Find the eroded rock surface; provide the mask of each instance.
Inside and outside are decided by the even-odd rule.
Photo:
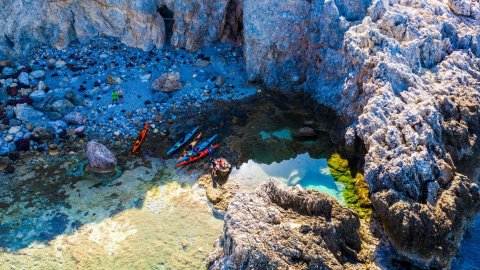
[[[335,200],[327,195],[314,191],[308,191],[298,187],[290,188],[283,184],[275,181],[269,181],[261,186],[255,193],[240,193],[235,196],[230,204],[225,219],[224,231],[209,259],[209,269],[261,269],[343,269],[347,268],[357,261],[357,253],[360,249],[360,239],[358,231],[360,225],[358,215],[352,210],[341,205]]]

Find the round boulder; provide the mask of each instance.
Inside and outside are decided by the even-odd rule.
[[[110,173],[115,172],[116,167],[117,163],[117,160],[113,153],[106,148],[103,144],[98,143],[94,141],[90,141],[87,146],[87,155],[88,161],[87,170],[98,173]]]

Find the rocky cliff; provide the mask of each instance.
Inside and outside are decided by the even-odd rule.
[[[197,49],[222,37],[228,0],[187,0],[183,1],[161,0],[143,0],[139,1],[125,0],[88,0],[84,1],[66,0],[36,0],[32,1],[18,0],[4,0],[0,12],[0,57],[18,56],[27,51],[37,43],[48,44],[57,48],[64,48],[74,41],[86,41],[94,37],[103,35],[117,37],[125,44],[147,50],[155,48],[162,48],[167,41],[166,36],[165,19],[174,19],[171,41],[172,45],[190,50]],[[161,9],[173,13],[173,18],[163,18]]]
[[[209,259],[209,269],[343,269],[351,267],[358,261],[357,253],[360,249],[360,237],[358,231],[360,224],[358,216],[353,210],[341,205],[334,199],[327,195],[314,191],[308,191],[299,187],[291,188],[280,182],[271,181],[264,184],[254,193],[240,193],[235,196],[225,217],[224,231]]]
[[[401,0],[315,0],[259,1],[199,0],[163,1],[97,0],[93,1],[53,0],[6,0],[0,14],[0,57],[21,55],[38,42],[61,48],[76,40],[81,41],[100,35],[119,37],[126,44],[146,49],[160,48],[167,42],[163,16],[159,9],[165,8],[173,14],[172,45],[194,50],[221,38],[243,43],[246,68],[249,79],[275,89],[308,92],[320,103],[333,108],[348,126],[345,133],[346,149],[364,149],[361,153],[365,160],[365,173],[375,214],[381,221],[399,255],[421,267],[448,268],[467,224],[479,208],[478,172],[474,173],[463,164],[472,164],[479,152],[480,115],[480,4],[478,0],[421,1]]]

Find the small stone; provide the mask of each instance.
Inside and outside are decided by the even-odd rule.
[[[11,142],[14,138],[14,136],[10,134],[8,134],[4,139],[5,142]]]
[[[30,74],[33,78],[37,80],[45,77],[46,74],[45,71],[41,70],[36,70],[30,73]]]
[[[66,65],[65,61],[60,60],[56,62],[55,61],[55,66],[58,70],[59,69],[65,66]]]
[[[221,75],[216,79],[215,84],[217,87],[221,87],[225,82],[225,77],[222,75]]]
[[[21,129],[21,127],[19,126],[13,126],[8,130],[8,134],[10,134],[14,135],[18,133]]]
[[[207,67],[210,63],[209,61],[201,59],[199,59],[195,62],[195,66],[198,67]]]
[[[12,68],[8,67],[4,67],[2,71],[2,74],[5,76],[10,76],[14,74],[15,74],[15,70]]]
[[[25,85],[29,85],[30,83],[28,73],[24,72],[23,72],[17,77],[19,78],[17,78],[19,82]]]

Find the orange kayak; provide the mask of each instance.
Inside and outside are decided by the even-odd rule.
[[[182,166],[189,163],[193,162],[200,159],[204,157],[210,153],[210,148],[205,148],[205,149],[201,151],[198,155],[190,157],[188,159],[181,162],[175,165],[178,167]],[[216,149],[219,147],[219,144],[215,145],[214,144],[213,148]]]
[[[144,126],[142,130],[139,135],[135,141],[134,147],[133,148],[132,153],[135,153],[139,148],[145,139],[145,138],[147,134],[149,123],[149,121],[147,121]]]
[[[201,137],[202,133],[201,131],[197,136],[186,148],[182,153],[180,157],[177,159],[179,160],[187,154],[187,152],[188,152],[194,148],[199,141]]]

